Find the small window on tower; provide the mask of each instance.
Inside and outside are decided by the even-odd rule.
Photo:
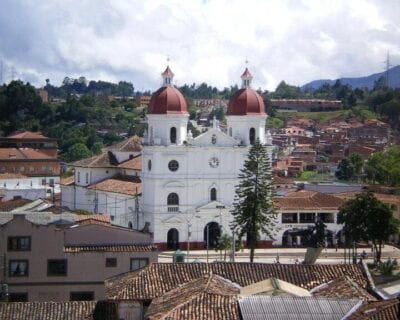
[[[151,171],[152,167],[152,161],[150,160],[148,160],[148,171]]]
[[[176,143],[177,135],[176,128],[174,127],[173,126],[170,130],[170,142],[172,143]]]
[[[255,133],[255,129],[253,128],[251,128],[249,132],[249,137],[250,143],[252,146],[255,142],[255,138],[256,134]]]

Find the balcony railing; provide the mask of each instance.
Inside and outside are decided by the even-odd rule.
[[[179,212],[179,206],[168,206],[168,207],[167,211],[170,212]]]

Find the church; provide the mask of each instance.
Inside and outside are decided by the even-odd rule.
[[[271,137],[265,126],[267,116],[263,99],[251,86],[252,76],[247,67],[241,77],[243,86],[231,97],[226,114],[227,128],[226,133],[221,130],[217,120],[213,120],[212,127],[195,138],[188,129],[189,114],[186,101],[182,94],[172,85],[174,74],[168,66],[162,74],[163,84],[152,96],[148,109],[147,120],[148,128],[143,140],[142,155],[142,173],[141,226],[147,224],[154,235],[154,242],[160,250],[191,249],[202,249],[215,246],[220,235],[226,234],[231,236],[232,232],[229,226],[232,219],[231,210],[235,195],[235,187],[238,183],[238,176],[252,144],[258,139],[267,147],[271,155]],[[272,242],[268,237],[262,235],[259,246],[270,246]]]

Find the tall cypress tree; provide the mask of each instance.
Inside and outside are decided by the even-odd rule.
[[[249,151],[248,157],[245,161],[244,166],[239,175],[240,182],[236,189],[235,200],[233,206],[232,214],[234,218],[231,227],[235,229],[241,238],[247,233],[248,245],[250,248],[250,262],[254,261],[254,252],[259,238],[262,232],[273,240],[277,222],[276,214],[274,209],[273,200],[272,173],[269,155],[265,146],[257,139]]]

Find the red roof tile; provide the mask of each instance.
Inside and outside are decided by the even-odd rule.
[[[16,132],[11,134],[6,138],[19,139],[45,139],[47,140],[51,138],[46,137],[39,132],[25,131],[21,131],[23,132]]]
[[[64,252],[70,253],[87,252],[147,252],[156,251],[156,247],[154,245],[138,244],[105,244],[103,245],[99,244],[97,245],[68,245],[64,246]]]
[[[374,301],[377,299],[370,294],[363,288],[353,280],[347,276],[343,276],[332,280],[313,289],[311,292],[314,296],[328,297],[345,298],[358,298],[363,300]]]
[[[87,320],[102,319],[117,320],[117,309],[115,304],[111,302],[101,301],[70,301],[68,302],[26,302],[4,303],[0,303],[0,319],[25,320],[41,319],[52,320]]]
[[[118,165],[119,168],[129,169],[136,170],[140,171],[142,167],[141,158],[141,156],[139,156],[132,159],[126,161]]]
[[[298,190],[289,192],[283,196],[275,198],[277,207],[282,210],[300,209],[305,210],[318,210],[316,209],[334,210],[338,209],[342,204],[343,200],[337,197],[328,194],[320,193],[315,191],[301,190]]]
[[[399,299],[390,299],[392,300],[370,302],[362,306],[347,318],[349,320],[396,320],[400,318],[398,318],[399,312]]]
[[[9,212],[17,208],[27,204],[33,202],[32,200],[24,199],[14,199],[16,200],[0,201],[0,212]]]
[[[91,185],[87,188],[93,190],[109,192],[130,195],[135,196],[141,193],[141,180],[137,177],[132,177],[126,176],[128,177],[119,177],[106,179],[100,182]]]
[[[54,157],[48,155],[42,152],[41,153],[39,149],[23,148],[0,148],[0,160],[16,160],[37,159],[35,160],[42,159],[54,159]]]
[[[106,295],[109,299],[126,300],[147,300],[161,296],[165,293],[183,284],[208,274],[211,272],[238,284],[243,287],[251,284],[257,282],[274,277],[309,290],[321,284],[342,276],[347,275],[363,288],[367,288],[368,284],[368,279],[364,274],[362,265],[296,265],[274,264],[252,263],[214,263],[210,264],[202,263],[186,263],[182,264],[164,263],[154,263],[141,270],[110,278],[106,280]]]
[[[216,275],[210,274],[189,282],[178,287],[153,300],[146,314],[149,320],[164,319],[181,319],[185,318],[208,319],[239,319],[239,315],[236,295],[239,294],[239,287],[228,280]]]

